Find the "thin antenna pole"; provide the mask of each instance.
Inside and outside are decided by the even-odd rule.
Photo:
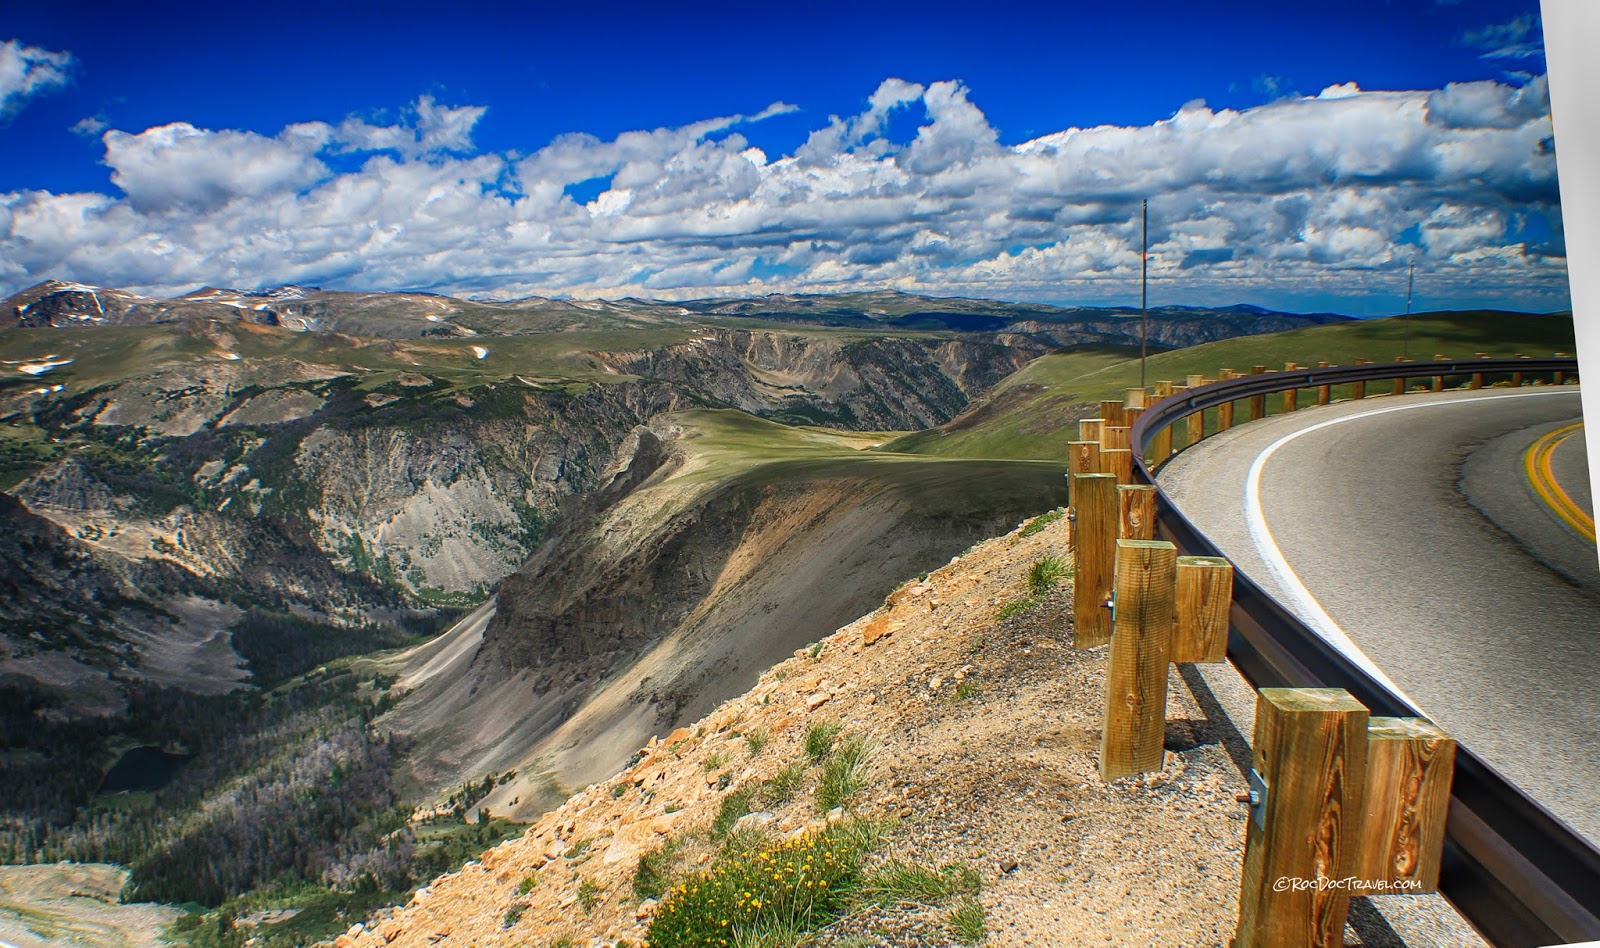
[[[1409,319],[1412,309],[1412,301],[1414,285],[1415,254],[1411,259],[1408,275],[1408,285],[1405,314],[1403,320],[1403,335],[1402,358],[1409,358]]]
[[[1143,199],[1142,204],[1141,282],[1141,340],[1140,385],[1142,389],[1146,383],[1145,361],[1147,357],[1147,338],[1148,322],[1147,299],[1148,249],[1148,199]]]

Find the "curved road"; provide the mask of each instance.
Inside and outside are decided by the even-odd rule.
[[[1378,398],[1311,409],[1240,426],[1175,457],[1158,477],[1177,505],[1234,563],[1331,641],[1379,669],[1417,707],[1592,841],[1600,841],[1600,563],[1569,508],[1562,516],[1529,478],[1555,484],[1593,519],[1581,432],[1555,433],[1582,421],[1577,388],[1535,388]]]

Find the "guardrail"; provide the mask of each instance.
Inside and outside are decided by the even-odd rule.
[[[1503,948],[1532,948],[1559,943],[1600,940],[1600,851],[1463,745],[1456,756],[1440,879],[1440,891],[1489,942]],[[1178,510],[1156,482],[1145,457],[1160,433],[1192,415],[1241,400],[1291,390],[1389,379],[1467,376],[1480,386],[1484,376],[1551,375],[1557,379],[1578,373],[1575,359],[1490,359],[1368,364],[1251,375],[1183,391],[1157,401],[1139,415],[1131,429],[1136,481],[1157,487],[1157,535],[1186,555],[1221,556],[1221,552]],[[1415,716],[1421,713],[1362,671],[1241,572],[1235,578],[1227,655],[1254,687],[1343,687],[1375,715]]]

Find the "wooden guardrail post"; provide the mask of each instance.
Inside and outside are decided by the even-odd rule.
[[[1345,887],[1325,883],[1352,877],[1366,779],[1368,710],[1342,689],[1269,688],[1258,691],[1252,766],[1262,783],[1252,788],[1254,800],[1247,823],[1239,921],[1233,948],[1342,948],[1350,893]]]
[[[1197,410],[1186,417],[1186,435],[1187,441],[1186,446],[1191,447],[1197,444],[1204,439],[1204,410]]]
[[[1187,374],[1185,384],[1191,389],[1196,388],[1202,385],[1204,380],[1203,374]]]
[[[1439,392],[1443,390],[1444,375],[1434,375],[1432,378],[1432,392]],[[1446,361],[1448,357],[1443,354],[1435,354],[1433,358],[1436,361]]]
[[[1173,448],[1172,425],[1166,425],[1156,432],[1151,442],[1149,462],[1158,465],[1167,460],[1173,455]]]
[[[1126,388],[1124,396],[1123,405],[1125,409],[1142,409],[1146,407],[1148,391],[1144,388]]]
[[[1424,894],[1437,891],[1456,742],[1430,721],[1420,718],[1372,717],[1367,724],[1368,751],[1363,814],[1353,874],[1359,879],[1380,885],[1377,893]]]
[[[1512,387],[1522,387],[1524,384],[1524,373],[1520,370],[1513,372],[1512,379]],[[1521,353],[1516,353],[1513,357],[1520,360],[1529,358]]]
[[[1393,396],[1403,395],[1406,390],[1406,377],[1402,376],[1393,380],[1391,392]],[[1397,357],[1396,363],[1408,363],[1413,361],[1405,357]]]
[[[1250,396],[1248,406],[1249,420],[1260,420],[1266,416],[1266,395]],[[1265,373],[1266,369],[1265,365],[1253,365],[1250,371],[1251,376],[1261,375]]]
[[[1484,379],[1484,373],[1480,371],[1472,374],[1469,384],[1469,390],[1479,390],[1483,387]],[[1476,352],[1473,357],[1478,360],[1483,360],[1488,358],[1488,354],[1481,352]]]
[[[1225,431],[1231,428],[1233,424],[1235,403],[1231,401],[1221,403],[1217,407],[1217,429],[1218,433]]]
[[[1104,425],[1103,419],[1079,419],[1079,441],[1087,441],[1100,442]]]
[[[1124,406],[1121,400],[1111,399],[1101,399],[1100,404],[1100,416],[1106,426],[1125,426],[1123,413]]]
[[[1232,598],[1234,567],[1222,557],[1180,556],[1176,560],[1175,629],[1171,652],[1172,662],[1220,662],[1225,660]]]
[[[1317,403],[1319,406],[1329,404],[1331,400],[1331,386],[1325,384],[1318,386],[1318,394]],[[1331,363],[1326,361],[1320,361],[1316,364],[1318,368],[1324,368],[1331,367]]]
[[[1561,370],[1556,370],[1553,376],[1553,384],[1558,385],[1565,384],[1565,372]],[[1562,352],[1558,352],[1553,354],[1557,358],[1568,358],[1570,354]]]
[[[1152,485],[1131,484],[1118,486],[1119,521],[1117,539],[1153,540],[1156,524],[1156,488]]]
[[[1115,560],[1115,606],[1107,680],[1106,705],[1099,766],[1100,778],[1104,780],[1160,769],[1163,762],[1168,670],[1173,621],[1176,548],[1167,541],[1117,540]]]
[[[1102,472],[1115,476],[1117,484],[1134,484],[1132,450],[1123,446],[1124,448],[1101,448],[1101,462]]]
[[[1352,383],[1352,400],[1359,400],[1364,399],[1366,394],[1366,384],[1365,380],[1358,380]],[[1357,358],[1354,364],[1359,365],[1369,364],[1369,360],[1362,358]]]
[[[1170,380],[1158,380],[1155,384],[1155,397],[1158,401],[1169,396],[1173,393],[1174,382]]]
[[[1111,617],[1106,605],[1112,592],[1115,549],[1119,515],[1115,476],[1103,473],[1073,474],[1071,494],[1075,519],[1073,525],[1074,545],[1074,645],[1078,648],[1089,648],[1108,642],[1111,632]]]
[[[1282,393],[1282,411],[1286,413],[1297,410],[1298,388],[1289,388]],[[1292,373],[1298,370],[1299,366],[1294,362],[1286,362],[1285,367],[1285,373]]]
[[[1069,489],[1069,519],[1074,524],[1069,532],[1069,548],[1075,550],[1078,542],[1078,528],[1076,522],[1076,484],[1074,480],[1075,474],[1100,474],[1099,442],[1081,441],[1068,442],[1067,450],[1068,466],[1067,480]]]

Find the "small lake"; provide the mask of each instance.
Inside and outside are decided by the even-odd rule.
[[[123,753],[105,776],[98,792],[103,793],[132,792],[148,792],[160,789],[170,782],[190,759],[189,755],[178,755],[169,753],[156,746],[143,746],[133,748]]]

